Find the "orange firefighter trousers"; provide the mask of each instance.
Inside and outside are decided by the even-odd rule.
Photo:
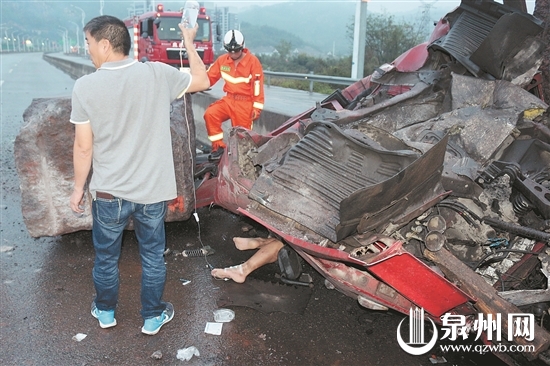
[[[230,118],[232,127],[240,126],[248,129],[252,129],[252,114],[253,104],[252,99],[246,96],[232,94],[228,94],[221,99],[211,104],[205,111],[204,118],[208,135],[211,142],[213,151],[217,150],[220,147],[225,147],[223,140],[223,134],[222,123]]]

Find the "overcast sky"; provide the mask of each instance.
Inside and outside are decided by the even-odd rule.
[[[414,8],[420,7],[425,4],[432,4],[449,9],[453,9],[460,4],[460,0],[368,0],[368,8],[374,11],[379,11],[386,10],[391,12],[392,9],[406,10],[407,7]],[[308,2],[313,3],[317,2],[340,3],[344,2],[351,3],[356,3],[360,0],[237,0],[218,0],[216,1],[206,1],[209,3],[214,3],[219,6],[223,6],[241,8],[259,5],[271,5],[284,2]],[[534,8],[535,0],[526,0],[528,13],[532,13]],[[157,1],[157,3],[162,1]]]

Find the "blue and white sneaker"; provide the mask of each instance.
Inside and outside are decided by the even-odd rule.
[[[114,316],[116,311],[112,310],[99,310],[96,306],[95,301],[93,301],[91,307],[91,314],[94,318],[98,319],[100,327],[103,328],[109,328],[114,326],[118,324],[117,323],[116,320]]]
[[[145,319],[144,324],[141,330],[143,334],[152,335],[157,334],[162,326],[172,320],[174,316],[174,312],[173,305],[167,301],[166,305],[166,309],[162,313],[162,314],[156,317]]]

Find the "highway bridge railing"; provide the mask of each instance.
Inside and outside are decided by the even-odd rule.
[[[356,82],[359,79],[351,78],[334,76],[318,75],[312,73],[304,74],[299,73],[279,72],[268,71],[264,70],[264,74],[266,77],[265,83],[268,87],[271,86],[271,78],[295,79],[298,80],[309,81],[309,92],[312,93],[313,91],[313,86],[314,82],[319,82],[323,83],[348,86]]]

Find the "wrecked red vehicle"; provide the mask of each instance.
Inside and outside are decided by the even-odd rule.
[[[421,308],[432,321],[445,327],[443,314],[459,315],[467,321],[463,328],[475,333],[479,314],[502,316],[502,334],[512,325],[506,315],[529,312],[536,320],[530,336],[514,334],[503,341],[498,331],[482,336],[483,343],[529,345],[516,351],[492,351],[507,364],[548,362],[550,293],[548,289],[550,225],[550,131],[543,117],[548,107],[542,94],[540,68],[544,44],[539,37],[542,22],[528,14],[495,2],[463,0],[459,7],[438,21],[429,40],[399,56],[392,64],[382,65],[371,75],[342,90],[338,90],[310,110],[291,119],[265,136],[238,127],[231,131],[226,150],[219,163],[209,162],[199,155],[195,172],[197,208],[215,204],[255,220],[280,238],[326,278],[327,284],[356,299],[365,308],[381,310],[393,309],[408,316],[414,307]],[[298,276],[285,275],[290,283],[301,282]]]

